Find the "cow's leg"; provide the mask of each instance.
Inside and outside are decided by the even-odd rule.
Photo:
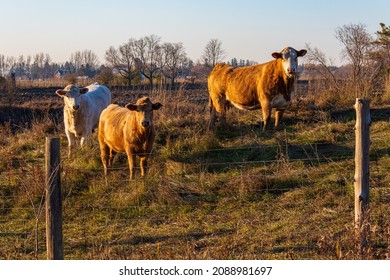
[[[210,108],[210,120],[209,127],[213,126],[214,125],[217,118],[217,112],[219,116],[219,121],[222,125],[226,123],[226,98],[224,94],[222,94],[217,96],[217,98],[212,99],[210,96],[210,102],[209,100]]]
[[[87,136],[83,135],[80,139],[80,146],[82,149],[85,145],[87,141]]]
[[[80,143],[80,147],[82,148],[86,146],[90,146],[92,139],[92,133],[88,131],[84,132],[81,136]]]
[[[68,141],[68,157],[70,157],[74,148],[76,144],[76,139],[75,135],[67,130],[65,130]]]
[[[101,142],[98,143],[100,143],[101,157],[102,162],[104,169],[105,176],[107,176],[107,168],[110,167],[110,161],[109,163],[110,155],[110,149],[105,143]]]
[[[147,157],[140,157],[140,161],[141,175],[143,177],[145,176],[147,169]]]
[[[130,151],[125,152],[127,153],[128,160],[130,172],[130,179],[131,181],[134,177],[134,165],[136,158],[135,154],[134,154]]]
[[[216,110],[214,106],[213,101],[210,95],[209,100],[209,104],[210,116],[210,120],[208,125],[208,129],[209,129],[214,126],[217,118],[217,115]]]
[[[224,95],[219,97],[218,102],[217,101],[215,105],[215,109],[219,114],[219,121],[221,125],[225,125],[226,123],[226,104],[227,104],[225,96]]]
[[[210,119],[208,127],[209,129],[214,126],[217,118],[216,110],[215,110],[214,106],[210,108]]]
[[[223,106],[219,116],[219,121],[221,125],[225,125],[226,123],[226,111],[225,107],[226,108],[224,104]]]
[[[264,102],[261,104],[262,108],[263,122],[264,123],[263,130],[264,131],[268,128],[271,116],[271,112],[272,108],[269,102]]]
[[[108,164],[109,167],[112,167],[113,162],[116,154],[117,154],[117,152],[111,149],[110,150],[110,154]]]
[[[276,109],[275,116],[275,127],[278,127],[282,118],[283,114],[285,110],[286,109]]]

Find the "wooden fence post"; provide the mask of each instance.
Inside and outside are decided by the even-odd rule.
[[[52,260],[59,260],[63,259],[63,247],[62,224],[62,198],[61,191],[60,168],[60,139],[56,138],[46,137],[46,210],[46,235],[47,259]]]
[[[370,113],[370,104],[369,100],[361,99],[357,98],[354,106],[356,111],[356,122],[355,133],[356,137],[355,152],[355,175],[354,179],[355,201],[355,226],[356,236],[359,243],[360,251],[362,256],[367,246],[368,232],[369,195],[369,160],[370,138],[370,126],[371,122]]]

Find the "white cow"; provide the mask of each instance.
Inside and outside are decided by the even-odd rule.
[[[65,132],[68,139],[68,155],[69,157],[76,143],[76,139],[80,139],[80,146],[83,147],[84,143],[89,139],[94,129],[98,127],[99,119],[101,112],[111,103],[112,95],[110,91],[107,87],[95,83],[83,88],[80,88],[75,85],[68,85],[63,89],[55,91],[57,92],[55,93],[64,99],[64,118]]]

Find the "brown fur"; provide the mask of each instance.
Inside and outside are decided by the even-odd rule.
[[[98,135],[100,145],[102,162],[104,167],[105,173],[107,176],[107,168],[111,167],[116,153],[121,152],[125,152],[128,157],[130,172],[130,179],[133,179],[134,164],[136,155],[140,157],[141,176],[144,177],[147,164],[147,160],[152,151],[155,137],[155,130],[153,122],[153,110],[158,110],[162,105],[158,103],[153,104],[148,97],[144,97],[138,100],[136,104],[127,104],[125,108],[112,104],[103,111],[100,117]]]
[[[284,111],[288,106],[290,102],[294,84],[294,76],[288,77],[283,69],[282,56],[272,61],[262,64],[252,66],[240,67],[235,68],[227,64],[217,64],[208,77],[209,101],[211,117],[210,126],[213,125],[217,117],[217,113],[219,113],[221,122],[225,121],[226,110],[231,103],[238,108],[251,110],[258,109],[262,109],[264,124],[264,129],[268,126],[272,108],[276,108],[275,126],[278,126]],[[307,51],[303,50],[298,52],[298,56],[304,55]],[[273,100],[277,96],[280,102]],[[274,53],[275,55],[280,53]]]

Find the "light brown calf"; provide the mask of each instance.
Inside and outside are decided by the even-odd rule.
[[[134,104],[128,104],[124,107],[112,104],[103,111],[100,117],[98,132],[98,137],[100,145],[102,163],[103,163],[105,175],[107,175],[107,168],[111,167],[115,156],[119,152],[124,152],[127,154],[130,171],[130,179],[133,179],[134,165],[136,154],[140,157],[141,176],[144,177],[146,172],[147,160],[152,151],[155,137],[155,130],[153,122],[153,111],[161,108],[162,104],[158,103],[152,103],[148,97],[143,97]]]
[[[302,50],[298,51],[288,46],[280,52],[271,53],[275,60],[262,64],[252,66],[240,67],[235,68],[227,64],[217,64],[208,77],[209,102],[211,117],[209,126],[213,126],[217,118],[217,112],[222,123],[226,122],[225,121],[226,110],[231,104],[240,109],[253,110],[262,108],[263,120],[264,124],[263,131],[268,127],[271,115],[272,108],[276,108],[275,121],[275,126],[279,125],[281,119],[285,109],[289,107],[291,100],[291,92],[293,91],[295,78],[298,65],[297,58],[306,54],[307,50]]]

